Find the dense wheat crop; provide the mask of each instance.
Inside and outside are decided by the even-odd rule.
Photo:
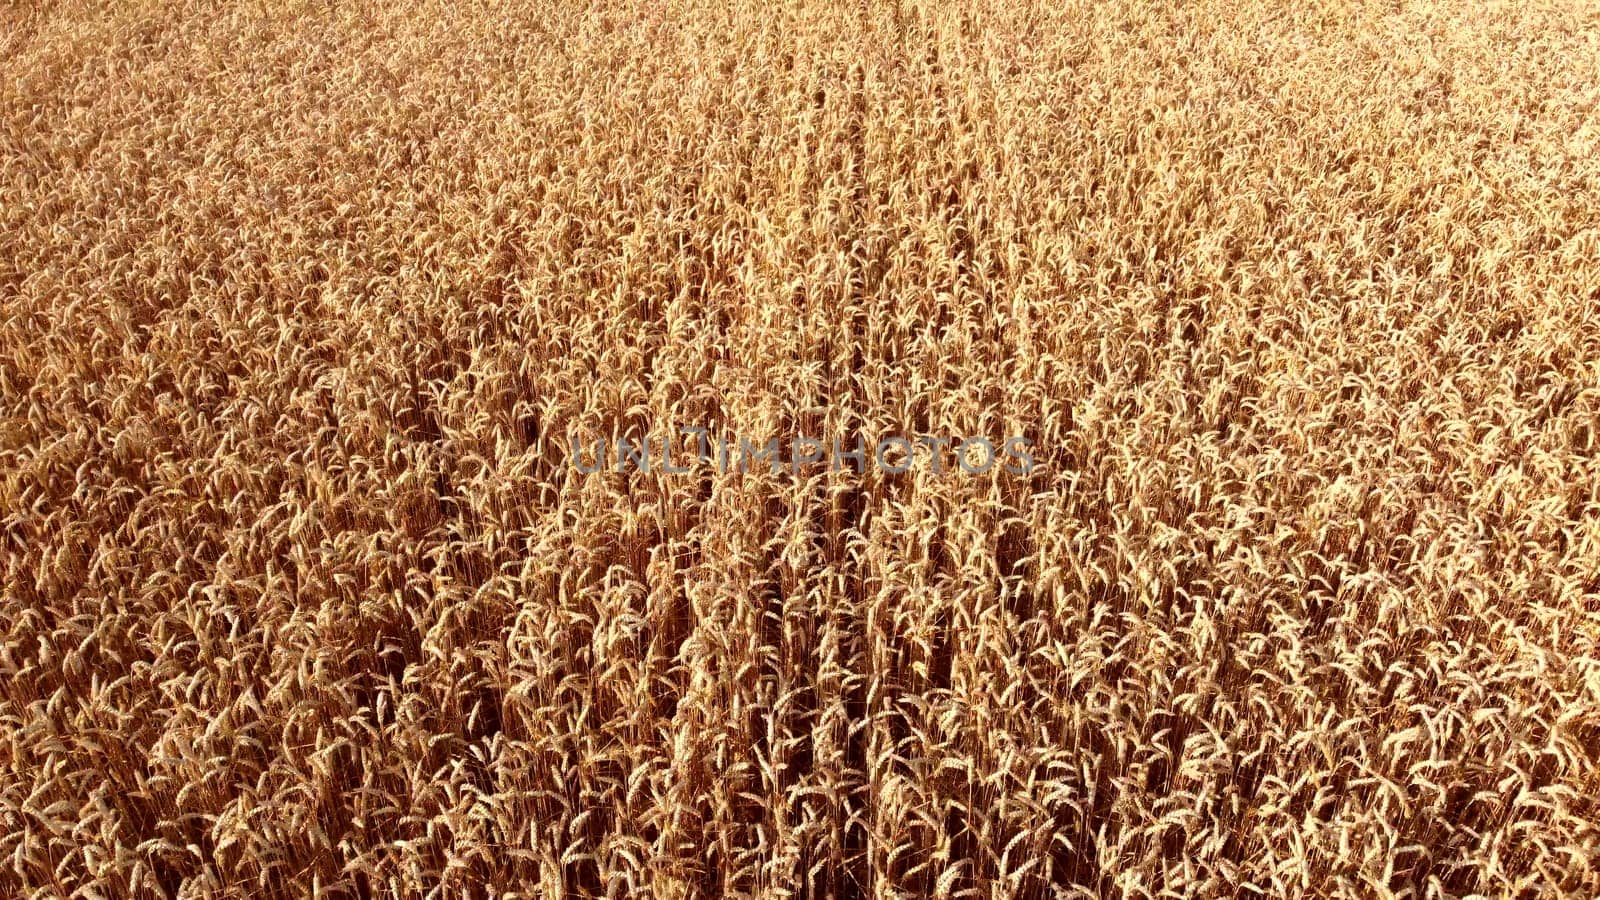
[[[1591,3],[1162,2],[606,0],[594,3],[139,2],[0,6],[0,897],[576,896],[1594,897],[1600,889],[1600,16]],[[582,471],[572,442],[637,439],[692,425],[718,437],[1020,436],[1032,441],[1032,470],[935,471],[932,444],[901,474],[868,465]]]

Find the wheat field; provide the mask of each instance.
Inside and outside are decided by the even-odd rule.
[[[1600,9],[1588,2],[1163,2],[604,0],[593,2],[9,2],[0,17],[0,897],[1596,897],[1600,876]],[[570,450],[689,427],[721,438],[1026,438],[1035,464],[968,473],[920,442],[896,473],[873,465],[584,469]]]

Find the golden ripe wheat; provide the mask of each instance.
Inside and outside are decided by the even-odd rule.
[[[11,2],[0,16],[0,895],[22,897],[1595,897],[1600,887],[1600,14],[1591,2],[1163,2],[604,0],[595,3]],[[639,439],[680,425],[726,436],[1022,436],[1034,442],[1031,472],[846,467],[583,473],[566,454],[573,440]]]

